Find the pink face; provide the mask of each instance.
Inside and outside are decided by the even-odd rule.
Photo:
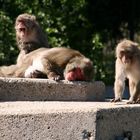
[[[16,31],[16,33],[20,38],[24,38],[26,36],[27,30],[26,32],[27,29],[23,21],[18,21],[16,25],[16,29],[15,27]]]
[[[76,68],[73,70],[68,72],[65,77],[65,80],[72,81],[84,81],[85,80],[84,75],[80,68]]]
[[[133,56],[128,50],[128,52],[122,51],[120,53],[120,58],[122,62],[122,63],[126,64],[130,64],[132,60]]]
[[[124,55],[121,60],[122,60],[123,63],[126,64],[130,63],[132,61]]]

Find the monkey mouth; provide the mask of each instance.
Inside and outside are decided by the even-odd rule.
[[[122,62],[125,64],[123,65],[130,65],[131,63],[131,61],[130,60],[126,60]]]
[[[16,30],[20,32],[25,33],[26,31],[26,27],[23,22],[19,22],[18,26],[17,24],[17,29]]]

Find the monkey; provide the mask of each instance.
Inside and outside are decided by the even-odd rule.
[[[128,79],[129,81],[129,85],[130,97],[127,103],[127,104],[140,103],[140,67],[140,50],[137,43],[134,42],[129,40],[125,39],[118,44],[116,48],[116,55],[115,72],[115,77],[114,88],[115,98],[111,101],[113,102],[117,102],[122,100],[122,96],[124,91],[125,85],[125,80]]]
[[[16,37],[17,44],[20,51],[19,55],[17,59],[17,63],[16,65],[8,66],[9,67],[4,66],[0,68],[0,74],[0,75],[16,77],[21,77],[38,78],[43,77],[55,80],[65,79],[68,80],[85,80],[87,81],[92,79],[92,63],[89,59],[84,57],[80,52],[74,50],[68,49],[60,48],[56,51],[55,49],[51,49],[48,51],[49,46],[48,43],[47,39],[44,35],[37,21],[35,16],[31,15],[25,13],[18,16],[15,23]],[[4,71],[12,69],[11,73],[1,74]],[[69,56],[65,56],[65,53],[66,51],[66,53]],[[40,66],[39,67],[37,62],[39,62]],[[46,47],[44,48],[39,48],[41,47]],[[55,55],[58,53],[60,55]],[[64,56],[64,60],[63,59]]]
[[[84,57],[80,58],[81,57],[78,57],[71,59],[67,65],[66,66],[64,72],[64,79],[70,81],[91,81],[93,80],[94,72],[93,64],[90,60],[90,59]]]
[[[19,51],[20,51],[18,56],[17,59],[16,64],[14,64],[10,66],[1,66],[0,69],[0,76],[3,77],[15,77],[14,72],[23,62],[21,61],[24,61],[24,57],[26,57],[26,53],[27,54],[37,49],[42,47],[49,48],[50,48],[47,37],[42,30],[38,22],[37,21],[35,16],[30,14],[24,13],[25,14],[20,14],[16,19],[15,24],[16,40]]]
[[[93,79],[93,75],[94,71],[93,69],[93,65],[92,61],[88,58],[87,58],[82,54],[79,51],[68,48],[61,47],[59,47],[49,49],[45,48],[41,48],[31,52],[32,53],[27,54],[27,56],[24,61],[24,62],[19,69],[15,72],[15,76],[17,77],[34,78],[38,77],[38,74],[45,76],[49,79],[55,80],[57,81],[61,80],[76,81],[92,81]]]
[[[16,35],[16,39],[17,45],[20,51],[19,55],[17,59],[17,64],[21,64],[19,63],[21,62],[23,57],[27,54],[34,50],[39,49],[37,48],[44,47],[49,48],[48,40],[46,35],[43,32],[41,28],[34,15],[30,15],[30,14],[25,13],[20,15],[16,18],[15,27]]]

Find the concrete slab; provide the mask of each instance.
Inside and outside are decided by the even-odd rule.
[[[104,101],[105,97],[105,87],[104,83],[100,81],[90,82],[78,82],[61,81],[57,82],[52,80],[44,79],[39,79],[11,78],[0,78],[0,100],[3,101]]]
[[[140,105],[126,105],[125,101],[120,103],[100,102],[0,102],[0,139],[5,140],[32,140],[30,139],[37,140],[124,140],[125,135],[128,131],[132,136],[126,140],[139,140],[140,138],[139,131],[140,133]]]

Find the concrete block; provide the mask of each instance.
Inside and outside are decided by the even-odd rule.
[[[105,94],[104,96],[105,91],[105,87],[104,83],[100,81],[90,82],[81,82],[75,81],[77,82],[61,81],[57,82],[52,80],[44,79],[36,79],[8,78],[0,78],[0,100],[3,101],[103,101],[105,98]]]
[[[139,140],[140,138],[139,131],[140,133],[140,105],[127,105],[123,102],[114,104],[109,102],[0,102],[0,139],[3,140],[126,140]],[[129,139],[125,137],[126,132],[131,134]]]

